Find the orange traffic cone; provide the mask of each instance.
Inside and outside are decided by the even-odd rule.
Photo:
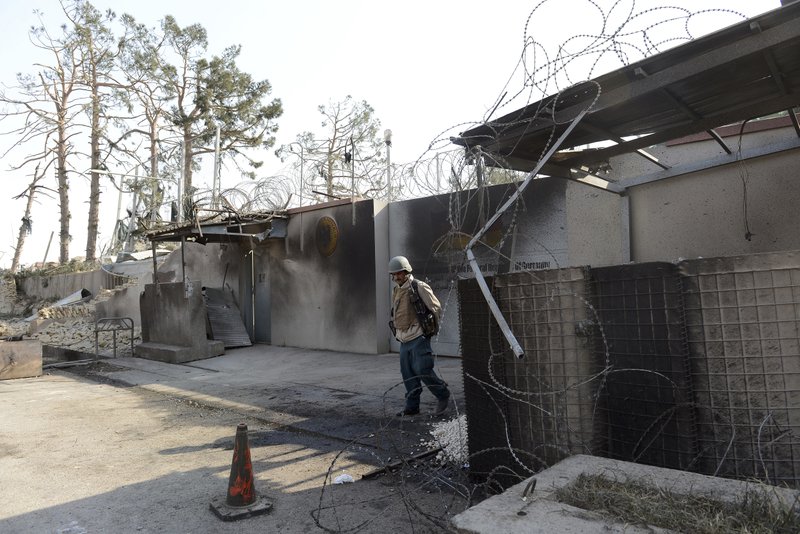
[[[263,498],[257,497],[254,484],[252,466],[248,442],[246,423],[242,423],[237,426],[233,457],[226,499],[214,498],[210,504],[211,509],[222,521],[231,521],[269,512],[272,507],[272,503]]]

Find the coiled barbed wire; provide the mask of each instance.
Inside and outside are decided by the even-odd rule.
[[[695,37],[691,26],[702,17],[724,15],[717,26],[747,18],[744,14],[724,7],[693,10],[682,6],[660,6],[640,8],[646,2],[622,1],[579,0],[571,2],[542,0],[537,2],[525,21],[517,64],[490,109],[480,120],[462,122],[442,130],[429,142],[427,150],[412,163],[398,166],[397,175],[410,180],[402,190],[402,199],[438,195],[450,228],[433,246],[430,257],[446,265],[446,280],[440,281],[446,289],[448,302],[464,274],[464,252],[457,245],[466,243],[474,232],[468,212],[474,204],[479,183],[474,156],[461,149],[453,149],[451,138],[476,127],[486,125],[503,109],[523,109],[535,102],[546,103],[547,98],[607,70],[627,65]],[[572,446],[589,453],[595,452],[592,444],[582,440],[569,421],[536,400],[546,396],[554,400],[584,386],[593,386],[591,419],[596,418],[601,395],[607,387],[607,377],[621,373],[644,373],[664,382],[673,392],[680,386],[667,375],[650,369],[614,368],[610,361],[609,343],[597,310],[582,296],[570,292],[550,293],[550,303],[563,296],[578,297],[589,311],[600,341],[604,364],[598,372],[576,377],[566,385],[543,384],[539,391],[523,390],[508,386],[494,375],[494,362],[507,356],[502,352],[493,350],[487,356],[488,381],[464,371],[463,379],[481,388],[494,405],[496,417],[503,422],[505,446],[469,451],[468,458],[473,459],[500,451],[508,453],[513,465],[496,465],[479,481],[469,476],[463,465],[404,464],[393,476],[397,480],[413,479],[415,484],[399,486],[397,503],[408,511],[409,531],[415,532],[424,525],[449,529],[446,519],[453,510],[453,503],[464,508],[507,485],[497,481],[504,476],[520,481],[547,465],[546,459],[535,450],[521,450],[513,444],[505,412],[495,399],[501,398],[526,406],[535,412],[555,420],[578,439]],[[711,417],[730,424],[730,437],[713,474],[721,471],[736,440],[737,426],[724,409],[688,403],[679,403],[654,416],[633,446],[633,460],[640,459],[679,409],[705,409],[711,411]],[[543,18],[545,8],[557,6],[559,18],[567,10],[575,12],[583,6],[598,18],[597,27],[592,31],[576,33],[559,43],[546,43],[536,39],[530,29],[535,25],[552,25],[552,20]],[[521,200],[515,207],[497,242],[482,242],[484,255],[488,258],[502,256],[514,271],[513,257],[502,251],[507,239],[526,240],[551,258],[556,267],[561,267],[558,255],[536,237],[521,230],[517,224],[518,215],[527,209]],[[492,173],[491,183],[506,183],[510,193],[524,175],[514,170],[499,155],[483,152],[483,156]],[[433,518],[416,503],[429,496],[418,494],[419,489],[436,482],[451,499],[451,506]],[[531,115],[508,115],[502,123],[490,124],[494,137],[500,137],[515,128],[529,124],[547,114],[553,118],[555,109],[542,105]],[[758,427],[758,461],[767,481],[770,475],[761,448],[793,437],[785,428],[768,444],[763,438],[764,427],[774,417],[770,411]],[[330,532],[350,532],[339,523],[335,526],[317,524]],[[559,449],[559,455],[573,453],[568,447],[557,444],[543,445]],[[699,463],[706,450],[700,449],[689,466]],[[376,431],[389,432],[392,425],[386,425]],[[391,457],[408,453],[397,448]]]

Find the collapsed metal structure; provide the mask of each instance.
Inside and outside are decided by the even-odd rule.
[[[543,99],[492,121],[466,131],[451,141],[470,150],[480,149],[508,167],[527,172],[542,164],[542,174],[575,180],[620,194],[628,187],[736,161],[738,157],[717,132],[717,128],[787,111],[796,135],[780,143],[741,157],[753,157],[800,147],[800,127],[795,110],[800,102],[800,3],[794,2],[616,70]],[[718,142],[727,156],[670,168],[644,151],[649,146],[703,132]],[[602,178],[592,173],[612,156],[637,152],[660,169],[655,172],[628,182],[616,182],[613,176]],[[545,162],[540,161],[551,145],[587,107],[587,115],[572,130],[554,155]]]
[[[467,253],[477,279],[459,281],[460,313],[472,472],[507,485],[525,478],[571,454],[585,453],[733,478],[754,479],[797,487],[800,482],[798,418],[798,264],[796,252],[626,265],[595,268],[582,267],[499,274],[485,281],[470,250],[478,245],[489,224],[470,243]],[[787,2],[780,8],[586,82],[462,133],[452,141],[489,163],[529,172],[520,190],[539,175],[566,178],[625,197],[631,187],[800,147],[800,128],[796,112],[800,97],[800,2]],[[715,140],[725,154],[670,167],[648,153],[645,148],[692,135]],[[719,133],[724,127],[746,133],[749,122],[778,114],[790,137],[747,151],[730,147]],[[622,180],[607,169],[610,157],[634,153],[652,163],[654,171]]]
[[[795,112],[800,84],[800,3],[795,2],[567,89],[492,121],[466,131],[451,140],[482,159],[487,155],[490,163],[529,173],[518,189],[473,238],[466,247],[467,258],[495,319],[516,356],[521,357],[525,354],[490,293],[472,250],[488,230],[517,199],[533,178],[545,175],[573,180],[623,196],[629,187],[729,163],[800,147],[800,126]],[[787,140],[743,154],[732,150],[714,128],[742,122],[742,131],[749,120],[786,111],[796,134]],[[701,132],[716,140],[725,152],[725,156],[671,168],[643,149],[650,146]],[[661,170],[620,183],[611,176],[599,176],[596,169],[606,166],[610,157],[636,152]]]

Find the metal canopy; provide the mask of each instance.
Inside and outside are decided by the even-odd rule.
[[[571,168],[589,170],[617,155],[639,151],[649,146],[701,132],[708,132],[728,153],[732,152],[712,129],[788,110],[798,136],[800,132],[793,108],[800,103],[800,2],[794,2],[594,79],[555,96],[551,96],[500,118],[471,129],[451,141],[469,149],[479,146],[504,164],[520,171],[531,171],[548,147],[593,100],[598,99],[587,115],[575,128],[548,164],[554,175],[569,173]],[[587,149],[584,145],[611,142],[611,146]]]
[[[288,219],[287,215],[275,213],[267,214],[238,215],[221,219],[203,222],[196,221],[190,224],[174,226],[146,234],[148,238],[155,246],[155,242],[170,242],[193,241],[201,244],[253,240],[259,243],[267,239],[276,238],[286,238]]]

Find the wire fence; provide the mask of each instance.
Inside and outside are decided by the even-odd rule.
[[[511,326],[525,346],[525,362],[494,346],[475,344],[474,332],[496,332],[485,303],[476,297],[473,280],[459,284],[464,347],[465,393],[472,455],[481,450],[502,450],[480,464],[481,473],[512,472],[517,476],[499,482],[504,486],[578,452],[658,466],[795,487],[800,486],[800,369],[798,362],[800,294],[800,255],[775,253],[734,258],[683,261],[680,265],[657,263],[587,269],[584,277],[575,277],[576,269],[495,275],[491,285],[501,308],[509,311]],[[571,281],[549,286],[551,279]],[[516,450],[529,454],[523,462]]]

